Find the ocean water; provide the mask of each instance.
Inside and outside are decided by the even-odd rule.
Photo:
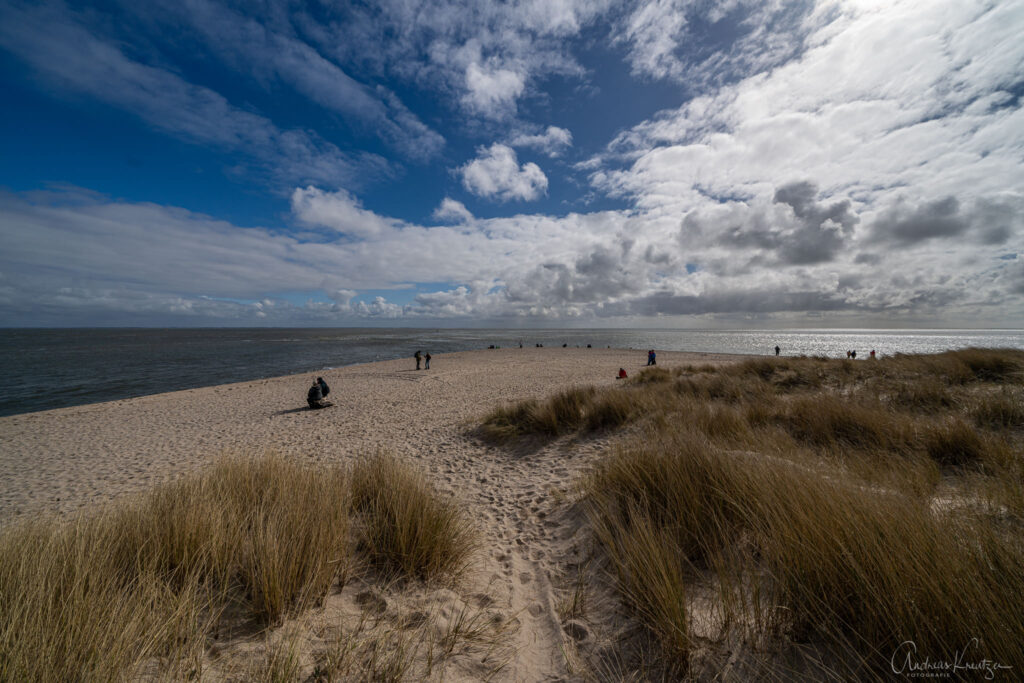
[[[929,353],[974,346],[1024,349],[1024,330],[758,330],[754,331],[558,329],[532,330],[484,329],[321,329],[0,329],[0,416],[297,373],[312,372],[346,365],[409,357],[418,349],[434,354],[499,346],[584,346],[744,354],[772,354],[775,345],[781,346],[782,354],[844,357],[847,350],[856,349],[864,359],[872,348],[881,356],[899,353]]]

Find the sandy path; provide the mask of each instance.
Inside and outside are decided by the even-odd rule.
[[[619,366],[635,374],[647,360],[645,352],[607,349],[517,348],[454,353],[434,357],[431,370],[414,370],[412,358],[324,371],[335,407],[318,411],[304,410],[304,396],[313,375],[301,375],[191,390],[0,419],[0,523],[20,515],[51,511],[66,513],[97,501],[140,490],[203,466],[222,452],[246,453],[279,452],[318,462],[343,462],[381,447],[408,459],[429,474],[438,488],[459,498],[479,525],[485,540],[476,580],[479,589],[518,620],[516,657],[502,676],[515,681],[554,680],[568,675],[562,645],[565,638],[551,582],[560,580],[559,567],[572,553],[577,525],[566,518],[551,491],[566,489],[603,445],[598,440],[567,447],[556,442],[543,448],[498,448],[480,443],[467,432],[487,411],[500,404],[548,394],[574,384],[612,385]],[[660,366],[735,360],[735,356],[662,352],[658,357]]]

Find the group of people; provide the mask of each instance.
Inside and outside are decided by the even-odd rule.
[[[330,393],[330,388],[322,377],[317,377],[310,388],[307,393],[307,402],[310,409],[317,409],[326,407],[331,404],[325,400],[327,395]]]
[[[416,362],[416,370],[421,370],[421,361],[425,361],[425,369],[430,369],[431,354],[427,351],[424,355],[419,349],[414,354],[414,358]]]
[[[857,356],[856,350],[846,350],[846,358],[848,359],[855,360]],[[873,348],[869,353],[869,358],[873,360],[876,358],[876,352]],[[774,348],[775,356],[779,356],[781,349],[777,344]]]

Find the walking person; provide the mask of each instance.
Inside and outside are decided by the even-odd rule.
[[[420,370],[422,355],[421,351],[417,350],[414,354],[414,356],[416,363],[416,370]]]

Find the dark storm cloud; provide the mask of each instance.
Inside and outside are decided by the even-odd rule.
[[[774,254],[774,258],[761,258],[757,260],[765,266],[773,262],[784,265],[808,265],[830,262],[845,248],[859,219],[852,211],[851,202],[845,199],[829,203],[817,201],[818,187],[809,181],[798,181],[777,188],[773,198],[773,206],[747,204],[738,202],[730,205],[725,214],[706,216],[693,211],[683,219],[680,234],[683,244],[695,239],[710,239],[719,246],[753,249]]]
[[[982,244],[993,245],[1000,245],[1006,243],[1021,226],[1021,211],[1024,207],[1019,199],[1016,203],[1008,199],[1000,199],[990,200],[986,199],[977,202],[974,219],[977,231],[978,239]]]
[[[857,254],[853,263],[860,265],[877,265],[883,260],[881,255],[873,253],[864,252]]]
[[[778,250],[780,259],[785,263],[796,265],[804,265],[832,261],[845,244],[845,240],[852,234],[853,227],[860,220],[851,211],[850,200],[842,200],[829,204],[816,202],[818,187],[806,180],[779,187],[774,195],[774,202],[789,205],[798,221],[798,227],[782,236]]]
[[[909,245],[937,238],[954,237],[965,233],[969,227],[969,221],[960,214],[960,203],[955,197],[949,196],[942,199],[923,204],[913,209],[908,209],[904,203],[899,204],[882,214],[876,221],[873,227],[873,233],[877,239],[894,242],[903,245]]]
[[[1024,198],[1013,193],[994,197],[982,197],[967,205],[952,196],[921,204],[915,207],[909,206],[905,200],[901,200],[878,217],[872,228],[872,235],[876,239],[906,246],[937,239],[960,237],[971,243],[986,245],[1001,245],[1010,240],[1024,225]]]

